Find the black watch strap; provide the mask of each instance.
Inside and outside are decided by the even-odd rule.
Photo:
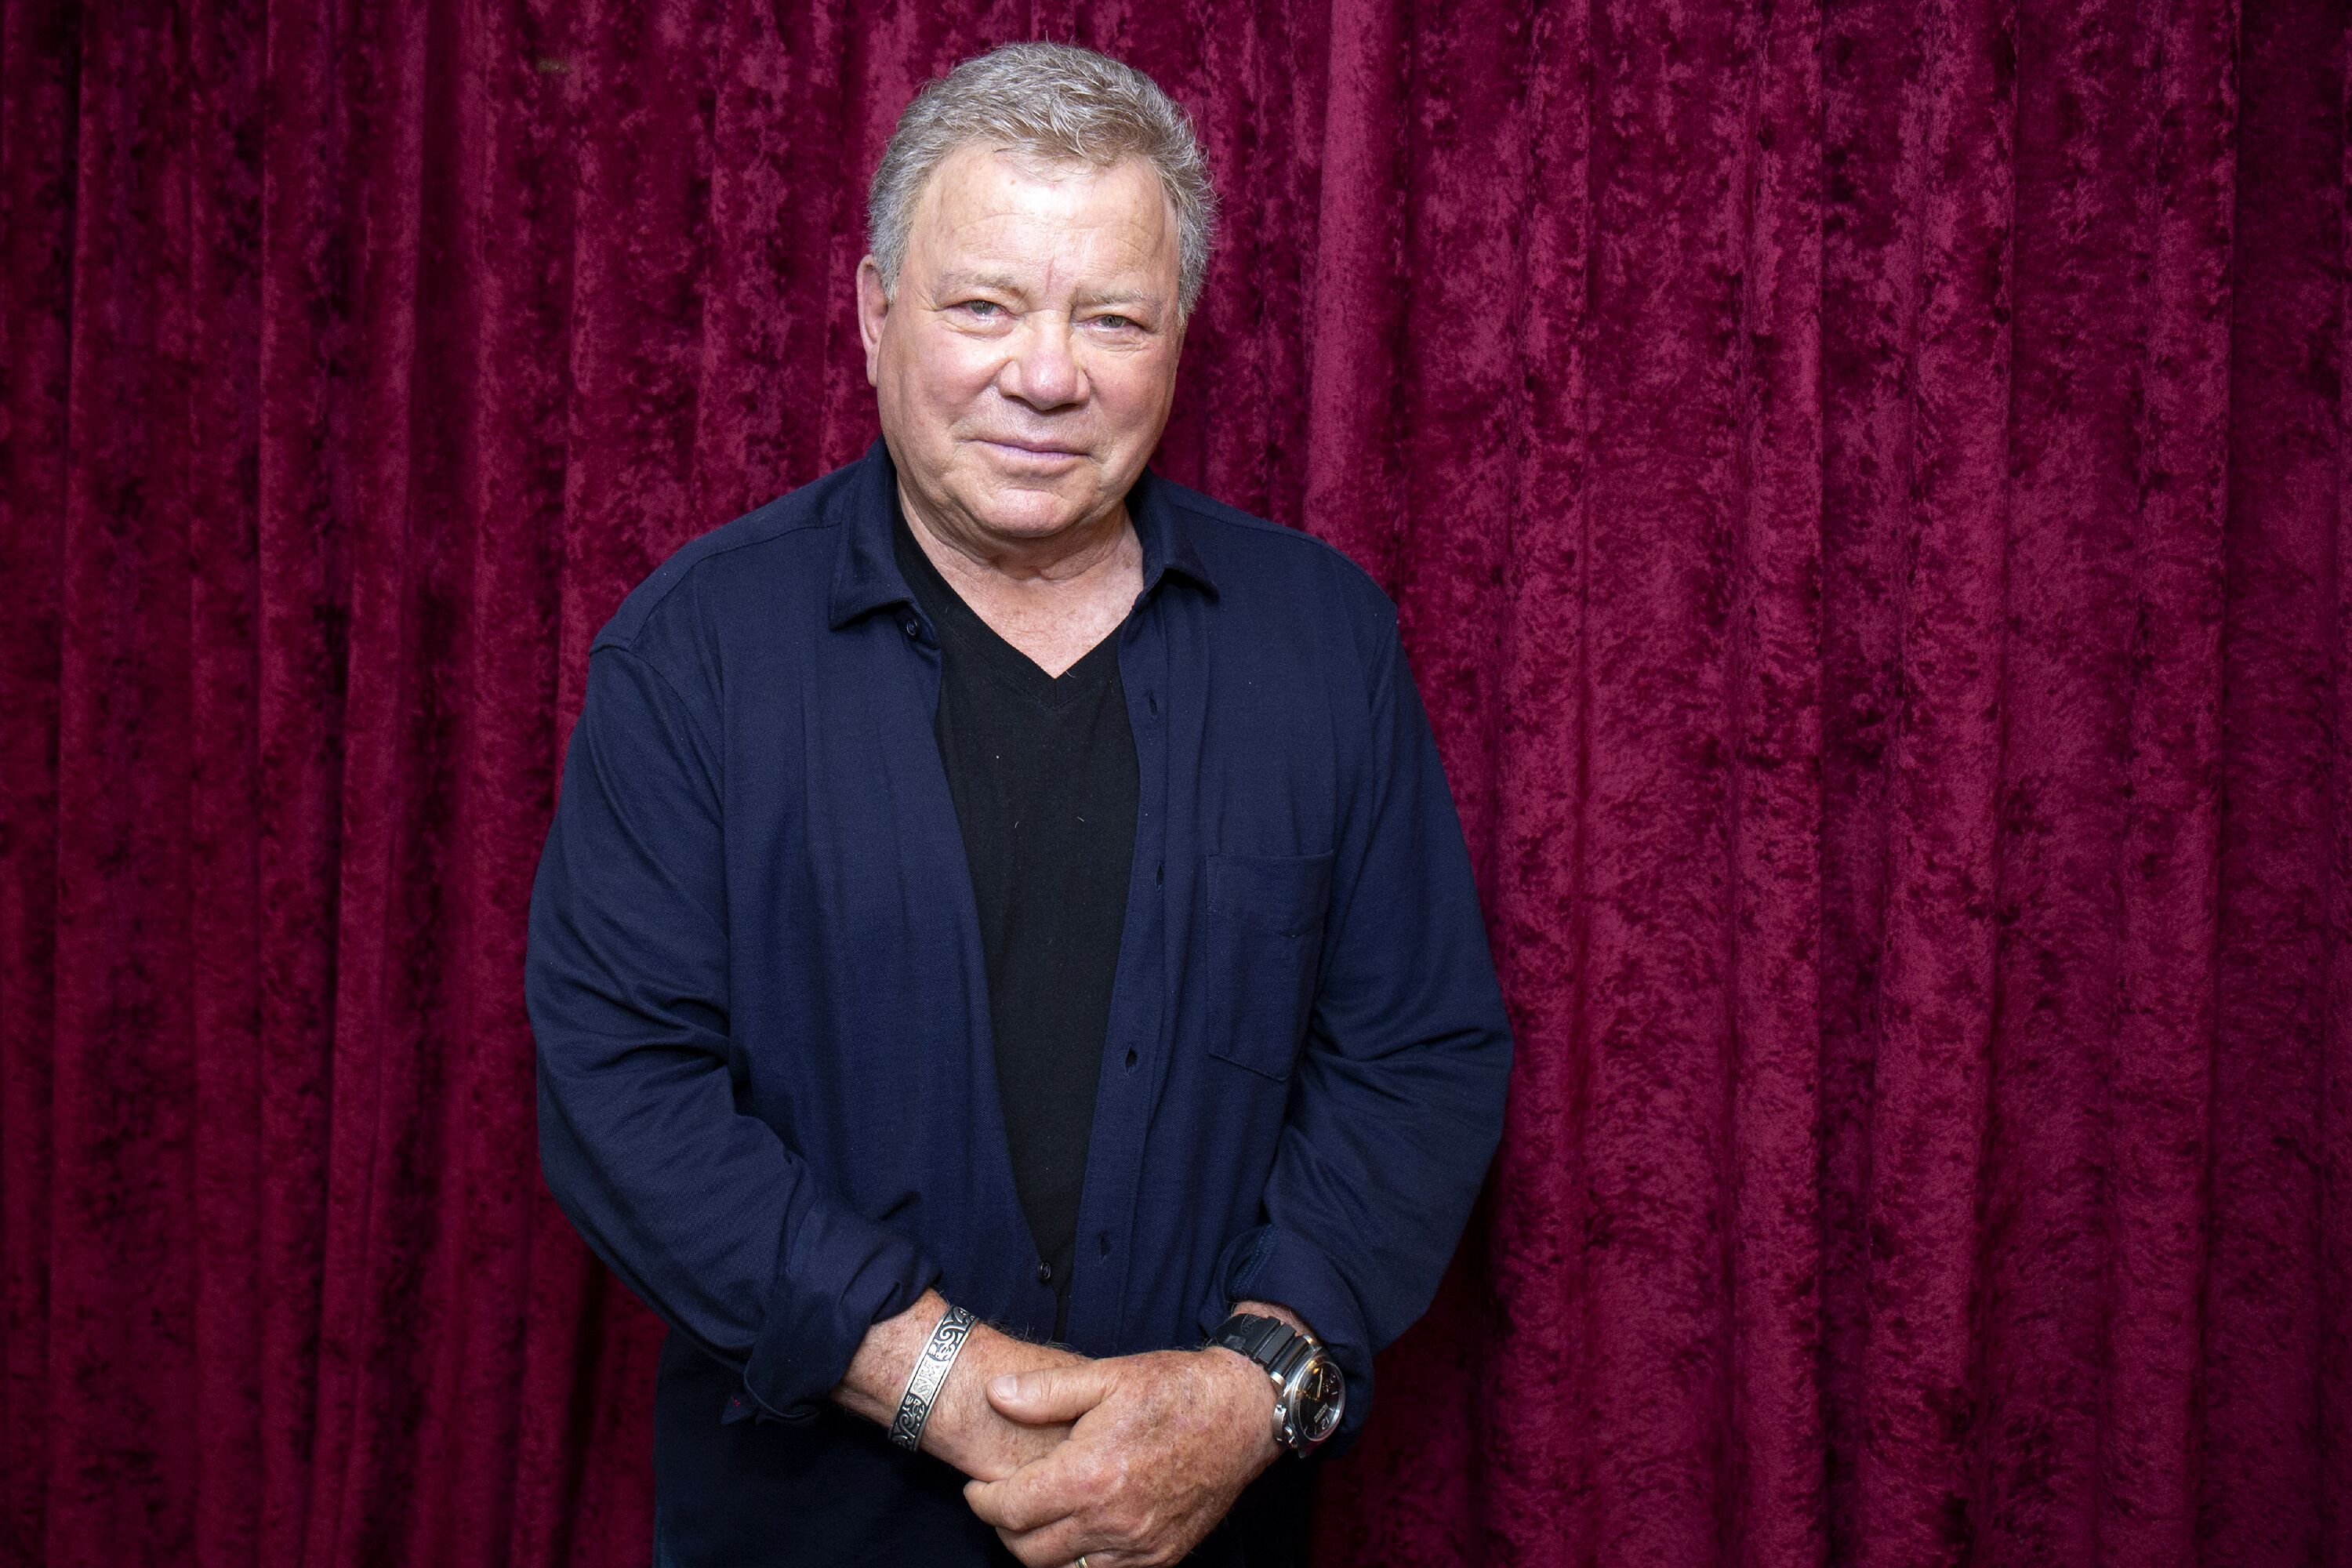
[[[1272,1316],[1235,1311],[1211,1335],[1207,1344],[1234,1350],[1262,1368],[1276,1387],[1274,1437],[1277,1444],[1301,1455],[1315,1448],[1327,1436],[1341,1407],[1343,1394],[1332,1386],[1333,1369],[1319,1342]],[[1307,1372],[1319,1356],[1326,1365],[1320,1373]]]
[[[1276,1363],[1294,1341],[1303,1338],[1286,1324],[1272,1317],[1238,1311],[1228,1318],[1211,1337],[1210,1343],[1233,1350],[1269,1370]]]

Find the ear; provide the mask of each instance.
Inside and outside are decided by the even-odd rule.
[[[856,272],[857,314],[869,385],[878,385],[878,360],[882,330],[892,302],[884,288],[878,260],[870,254],[861,259]]]

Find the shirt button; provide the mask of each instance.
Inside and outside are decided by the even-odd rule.
[[[1054,1279],[1054,1271],[1050,1263],[1041,1262],[1036,1270],[1036,1281],[1042,1285],[1050,1285]]]
[[[1137,1050],[1130,1048],[1126,1053],[1126,1066],[1131,1069],[1136,1067],[1139,1058]]]
[[[919,621],[909,615],[902,623],[904,633],[911,638],[919,637],[920,629]]]

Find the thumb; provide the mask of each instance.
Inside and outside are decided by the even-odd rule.
[[[1107,1397],[1110,1380],[1098,1361],[997,1376],[989,1383],[986,1392],[991,1405],[1004,1416],[1028,1426],[1075,1421]]]

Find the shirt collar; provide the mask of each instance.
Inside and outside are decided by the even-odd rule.
[[[913,595],[897,563],[891,538],[893,511],[897,502],[896,472],[885,443],[878,436],[856,465],[844,499],[849,509],[829,601],[829,624],[836,630],[878,609],[912,601]],[[1190,515],[1171,503],[1167,484],[1147,468],[1128,494],[1129,510],[1141,547],[1143,586],[1139,604],[1153,595],[1164,576],[1172,574],[1214,597],[1218,591],[1192,540]]]

